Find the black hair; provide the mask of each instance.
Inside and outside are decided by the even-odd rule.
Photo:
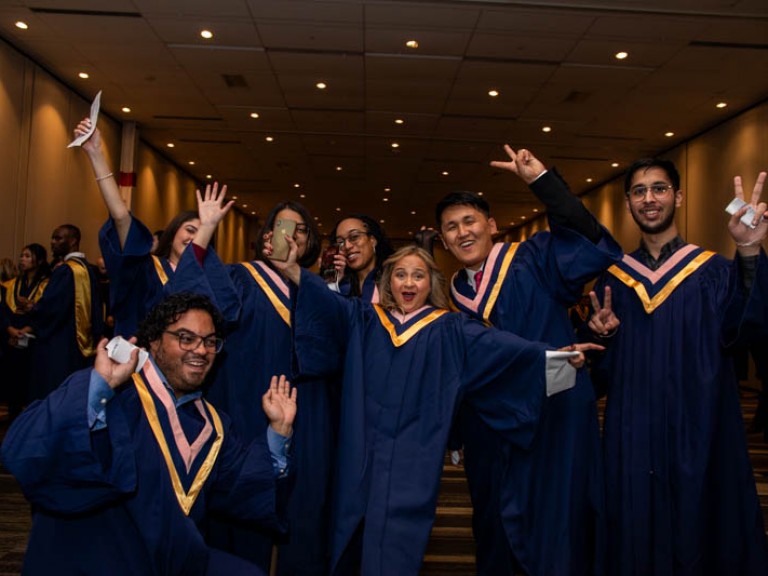
[[[80,229],[76,226],[72,224],[62,224],[57,228],[66,230],[69,236],[76,240],[78,244],[81,240],[81,233]]]
[[[467,205],[475,208],[484,214],[487,218],[490,217],[490,208],[489,204],[484,198],[473,192],[467,191],[455,191],[448,194],[436,205],[435,212],[435,217],[438,230],[441,228],[442,220],[441,222],[443,212],[451,206],[460,205]]]
[[[32,282],[33,285],[50,275],[50,266],[47,260],[47,252],[44,246],[38,243],[32,243],[23,247],[22,250],[29,250],[36,259],[38,266],[33,277]]]
[[[625,195],[629,195],[630,190],[635,173],[642,170],[644,172],[653,168],[658,168],[664,171],[670,179],[675,191],[680,190],[680,176],[673,162],[668,160],[657,158],[642,158],[634,162],[627,170],[625,175],[624,188]]]
[[[216,335],[222,336],[224,328],[224,318],[210,299],[206,296],[190,292],[178,292],[164,298],[154,306],[140,324],[136,335],[138,346],[148,349],[150,343],[160,339],[168,326],[178,321],[180,317],[190,310],[201,310],[208,313],[212,319]]]
[[[321,251],[321,242],[317,225],[308,210],[301,203],[290,201],[284,201],[276,204],[269,213],[256,239],[256,258],[267,261],[269,260],[263,255],[264,241],[264,235],[273,230],[277,214],[282,210],[286,209],[294,211],[300,215],[308,229],[306,250],[303,256],[298,259],[298,264],[303,268],[308,268],[316,264]]]
[[[199,218],[198,211],[183,211],[173,218],[162,233],[158,241],[158,245],[153,255],[167,259],[170,257],[174,238],[179,229],[185,223],[195,219]]]
[[[340,223],[349,219],[355,219],[360,220],[363,224],[367,233],[376,239],[376,245],[374,249],[375,259],[375,265],[374,269],[376,273],[375,277],[377,282],[380,276],[381,269],[385,261],[394,253],[394,249],[383,228],[378,221],[367,215],[358,213],[352,213],[338,220],[335,224],[330,235],[330,241],[334,243],[337,236],[337,230]],[[345,268],[345,276],[350,282],[350,295],[357,297],[361,295],[359,283],[355,275],[355,272],[348,268]]]

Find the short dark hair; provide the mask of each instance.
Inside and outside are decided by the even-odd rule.
[[[158,244],[154,254],[159,257],[167,259],[170,257],[174,238],[180,227],[185,223],[200,217],[197,211],[187,210],[189,211],[183,211],[173,218],[162,233],[158,240]]]
[[[469,191],[455,191],[448,194],[436,205],[435,212],[436,223],[439,230],[442,223],[441,221],[443,212],[451,206],[460,205],[466,205],[471,206],[483,213],[486,217],[490,217],[490,205],[484,198],[473,192]]]
[[[263,255],[264,243],[264,235],[273,230],[277,215],[281,210],[288,209],[298,213],[302,218],[308,229],[307,241],[307,245],[305,253],[302,257],[298,259],[298,264],[303,268],[308,268],[316,264],[320,254],[321,248],[321,241],[316,223],[307,209],[301,203],[290,201],[284,201],[276,204],[269,213],[256,239],[256,258],[262,260],[269,260]]]
[[[78,244],[81,239],[81,233],[80,229],[76,226],[71,224],[63,224],[59,226],[58,225],[58,229],[66,230],[68,235],[74,239]]]
[[[140,324],[136,335],[138,346],[148,348],[151,343],[161,338],[167,327],[176,322],[182,315],[191,310],[201,310],[208,313],[212,319],[216,335],[222,336],[224,328],[224,318],[211,300],[207,296],[190,292],[178,292],[165,297],[153,307]]]
[[[671,161],[659,158],[643,158],[635,161],[627,170],[625,175],[624,188],[625,195],[629,194],[633,178],[635,173],[642,170],[644,172],[653,168],[658,168],[664,171],[667,175],[676,191],[680,189],[680,176],[673,162]]]

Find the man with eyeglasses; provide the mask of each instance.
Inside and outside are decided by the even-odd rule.
[[[222,345],[223,318],[207,297],[190,293],[178,293],[167,297],[154,307],[139,328],[138,341],[150,353],[143,366],[137,368],[138,350],[134,349],[128,362],[121,364],[109,358],[105,338],[99,343],[94,369],[76,372],[48,397],[30,406],[9,430],[2,447],[3,464],[15,475],[33,506],[33,524],[24,565],[24,574],[105,574],[264,575],[254,564],[206,546],[200,531],[209,513],[225,514],[244,523],[259,523],[275,530],[284,530],[279,511],[287,489],[287,448],[296,411],[296,394],[284,377],[274,377],[261,403],[270,425],[266,433],[245,446],[233,434],[228,417],[201,398],[201,389]]]
[[[593,378],[607,393],[604,433],[608,523],[608,574],[713,574],[768,575],[768,547],[748,453],[736,379],[729,345],[748,339],[755,328],[768,326],[768,262],[760,246],[768,231],[765,202],[759,202],[766,173],[760,173],[750,199],[755,215],[748,225],[741,221],[747,206],[731,217],[728,227],[738,249],[735,262],[682,240],[675,223],[675,210],[684,202],[678,173],[673,163],[662,159],[642,159],[630,166],[625,179],[626,205],[641,233],[641,246],[602,276],[591,296],[595,311],[589,326],[609,349],[593,369]],[[744,197],[740,177],[735,177],[735,197]]]
[[[477,547],[477,573],[481,576],[504,576],[520,572],[534,576],[600,574],[602,566],[604,502],[599,428],[593,388],[586,370],[578,370],[575,387],[550,399],[543,413],[532,448],[524,450],[502,440],[468,404],[459,407],[456,426],[464,446],[465,468],[473,504],[473,531]],[[560,347],[573,344],[575,339],[567,308],[580,301],[584,285],[621,258],[621,248],[574,194],[555,170],[549,170],[533,153],[504,146],[509,159],[491,165],[509,171],[520,177],[547,209],[551,231],[539,233],[520,243],[493,242],[498,230],[485,198],[470,192],[453,192],[436,206],[436,219],[444,245],[465,266],[451,280],[451,301],[460,311],[502,330]]]

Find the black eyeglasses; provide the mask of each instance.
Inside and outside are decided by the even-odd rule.
[[[370,233],[357,230],[352,230],[346,237],[336,236],[335,243],[342,247],[348,242],[353,245],[358,245],[364,237],[370,236]]]
[[[216,353],[220,352],[224,344],[224,340],[215,335],[201,336],[188,331],[174,331],[166,330],[165,333],[172,335],[178,340],[179,347],[183,350],[188,351],[193,351],[197,349],[201,342],[207,351]]]
[[[657,199],[662,199],[668,196],[670,192],[674,190],[674,186],[667,184],[656,184],[649,186],[640,185],[630,189],[629,194],[633,200],[637,200],[637,201],[645,199],[646,195],[650,191],[653,197]]]

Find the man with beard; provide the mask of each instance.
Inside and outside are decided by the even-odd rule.
[[[80,251],[81,234],[79,228],[71,224],[64,224],[54,229],[51,239],[51,250],[54,260],[59,262],[52,271],[48,285],[42,297],[29,313],[29,322],[36,340],[31,376],[30,397],[34,399],[42,399],[73,372],[91,365],[95,354],[95,344],[102,335],[104,319],[96,268],[86,260],[84,253]]]
[[[197,575],[242,575],[265,576],[256,566],[206,545],[200,531],[210,511],[218,511],[246,523],[260,523],[274,530],[284,530],[278,514],[286,486],[287,446],[296,412],[296,393],[283,376],[273,378],[260,403],[268,421],[267,431],[245,446],[233,435],[229,419],[201,397],[203,384],[222,346],[223,317],[206,296],[181,292],[164,298],[151,310],[139,329],[138,342],[150,352],[137,372],[138,350],[133,350],[127,363],[119,363],[108,357],[105,338],[98,344],[95,368],[76,372],[44,400],[33,404],[11,425],[2,447],[3,464],[14,474],[33,507],[33,523],[24,568],[24,574]]]
[[[740,221],[747,206],[731,217],[728,228],[739,252],[734,262],[682,240],[675,224],[675,209],[684,202],[679,175],[672,161],[645,158],[631,165],[625,179],[626,205],[641,233],[641,247],[605,273],[591,295],[595,311],[589,327],[610,345],[603,359],[593,368],[593,379],[608,391],[604,431],[608,524],[608,573],[627,575],[658,574],[720,574],[763,575],[768,573],[768,547],[748,454],[735,374],[728,346],[745,342],[768,321],[768,262],[760,246],[768,231],[765,202],[759,202],[766,174],[760,172],[750,201],[755,213],[751,227]],[[741,178],[734,178],[735,196],[743,199]]]

